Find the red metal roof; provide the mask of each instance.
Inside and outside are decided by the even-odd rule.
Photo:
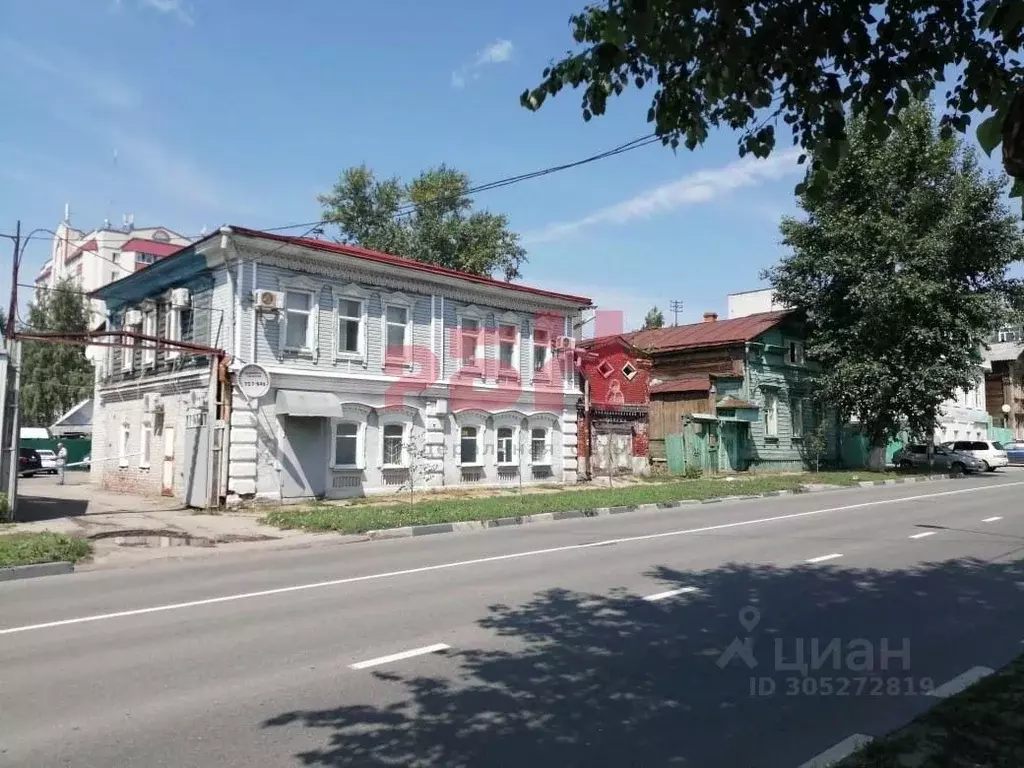
[[[640,331],[623,335],[629,343],[640,349],[655,352],[704,347],[715,347],[747,342],[752,340],[774,327],[792,312],[787,310],[760,313],[738,318]]]
[[[71,255],[66,258],[65,263],[70,262],[82,255],[82,253],[87,251],[92,252],[96,252],[98,249],[97,243],[95,239],[91,239],[81,246],[77,248]]]
[[[521,292],[572,303],[582,307],[593,306],[590,298],[549,291],[437,266],[394,255],[354,246],[309,238],[295,237],[264,232],[231,225],[231,230],[239,235],[297,245],[320,251],[355,257],[379,263],[436,275],[456,278],[470,282]]]
[[[140,238],[133,238],[121,246],[121,251],[128,252],[145,253],[160,257],[166,257],[180,250],[182,246],[169,243],[153,241]]]
[[[711,386],[710,375],[706,374],[696,374],[694,375],[688,375],[667,381],[663,381],[650,387],[650,394],[677,393],[693,392],[696,393],[709,391]]]

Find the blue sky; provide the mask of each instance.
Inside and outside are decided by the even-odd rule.
[[[364,162],[380,175],[409,177],[440,162],[465,170],[477,184],[587,156],[646,134],[647,90],[618,99],[603,118],[582,122],[577,93],[564,92],[533,114],[518,106],[518,93],[538,82],[542,67],[571,44],[567,21],[583,0],[494,0],[490,2],[395,0],[386,3],[322,0],[4,0],[0,9],[0,96],[11,108],[0,123],[0,231],[55,226],[69,202],[74,225],[88,229],[132,211],[137,225],[160,224],[190,235],[226,222],[261,228],[313,220],[320,214],[315,195],[328,190],[343,168]],[[735,135],[724,131],[695,153],[652,147],[478,196],[477,206],[507,213],[529,250],[525,283],[592,296],[603,308],[625,310],[629,325],[639,324],[647,307],[679,299],[686,305],[679,321],[696,321],[704,310],[724,311],[726,293],[760,287],[759,272],[780,257],[778,218],[794,210],[792,190],[799,177],[792,154],[781,153],[764,163],[738,161]],[[25,271],[32,277],[46,256],[46,241],[29,245]],[[0,292],[9,291],[9,276],[2,274]]]

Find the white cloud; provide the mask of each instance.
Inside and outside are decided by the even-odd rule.
[[[513,43],[509,40],[499,39],[488,45],[478,52],[472,61],[452,72],[451,79],[451,85],[457,89],[464,88],[469,81],[479,79],[481,75],[480,69],[486,66],[505,63],[512,59],[514,48]]]
[[[797,172],[800,167],[795,163],[801,150],[793,149],[775,153],[765,160],[748,157],[722,167],[692,173],[676,181],[656,187],[622,202],[603,208],[576,220],[555,223],[523,235],[523,242],[532,244],[557,240],[587,228],[603,225],[621,225],[637,219],[645,219],[657,214],[691,205],[709,202],[740,188],[753,187]]]
[[[149,8],[163,14],[176,16],[182,22],[190,25],[193,24],[193,20],[190,7],[186,7],[185,0],[139,0],[140,6]]]
[[[508,40],[502,39],[494,42],[483,49],[478,55],[476,62],[477,66],[488,64],[502,63],[511,59],[514,47],[512,42]]]
[[[80,59],[62,52],[59,57],[41,55],[31,48],[9,39],[0,39],[0,58],[12,63],[23,73],[31,73],[50,80],[55,80],[70,87],[104,107],[127,109],[139,103],[139,96],[130,86],[113,75],[95,70]]]

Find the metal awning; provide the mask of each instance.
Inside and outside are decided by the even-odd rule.
[[[301,391],[295,390],[278,390],[275,403],[277,414],[304,417],[340,418],[343,414],[340,399],[334,393]]]

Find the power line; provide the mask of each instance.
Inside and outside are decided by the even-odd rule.
[[[673,325],[678,326],[678,315],[683,309],[684,304],[682,300],[671,300],[669,304],[670,309],[674,315],[674,320]]]

